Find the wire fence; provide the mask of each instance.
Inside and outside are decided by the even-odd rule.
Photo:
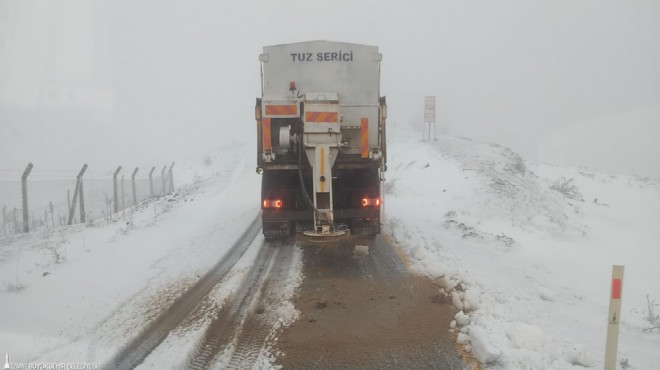
[[[148,171],[133,170],[128,174],[119,167],[114,171],[96,172],[85,165],[81,171],[54,169],[45,169],[29,165],[24,171],[0,169],[0,236],[54,228],[75,223],[90,222],[107,217],[135,206],[148,199],[169,193],[174,191],[173,180],[173,164],[158,171],[154,167]]]

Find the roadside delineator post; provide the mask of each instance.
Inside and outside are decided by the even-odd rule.
[[[618,265],[613,265],[612,269],[611,290],[608,318],[608,323],[606,343],[605,357],[604,370],[615,370],[617,353],[619,327],[621,312],[621,302],[624,270],[624,266]]]

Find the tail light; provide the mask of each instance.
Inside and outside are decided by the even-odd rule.
[[[265,199],[264,201],[263,199],[262,208],[265,209],[281,209],[283,204],[282,200],[276,199],[278,200],[271,200]]]
[[[381,202],[380,198],[363,198],[362,201],[362,207],[379,207],[381,203]]]

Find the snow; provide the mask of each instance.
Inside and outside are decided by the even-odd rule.
[[[390,131],[388,172],[385,187],[386,229],[409,256],[412,268],[435,279],[438,286],[451,295],[451,303],[460,311],[450,326],[460,331],[459,341],[488,369],[565,369],[581,367],[603,368],[612,264],[625,265],[625,269],[618,360],[628,360],[629,369],[654,369],[660,361],[660,331],[646,329],[655,326],[648,319],[647,295],[656,302],[660,299],[660,251],[657,247],[660,237],[660,184],[649,179],[626,175],[605,174],[581,168],[527,162],[509,149],[496,144],[449,136],[439,136],[437,141],[423,142],[400,129]],[[564,193],[551,189],[563,178],[578,191]]]
[[[144,327],[188,287],[195,283],[229,248],[258,213],[259,179],[248,159],[250,146],[236,144],[218,150],[217,162],[211,153],[211,159],[180,164],[175,176],[178,189],[176,193],[142,203],[136,210],[89,224],[11,236],[0,240],[0,348],[9,353],[14,361],[82,361],[102,363],[113,355],[123,344]]]
[[[492,363],[500,358],[502,354],[500,350],[493,345],[490,341],[485,329],[475,326],[470,328],[470,339],[472,352],[475,358],[484,364]]]
[[[603,368],[611,269],[614,264],[625,265],[618,360],[626,360],[629,369],[652,369],[660,362],[660,330],[643,330],[655,326],[650,318],[647,294],[656,313],[660,312],[660,248],[660,183],[636,176],[601,173],[582,168],[528,162],[504,146],[443,135],[436,141],[423,143],[405,133],[403,128],[391,127],[389,134],[389,159],[384,204],[384,229],[405,251],[411,268],[434,279],[441,294],[448,296],[458,312],[449,329],[458,332],[457,342],[489,369],[548,369]],[[175,169],[176,194],[145,201],[136,210],[86,224],[0,238],[0,348],[17,361],[83,361],[103,363],[218,261],[258,212],[259,177],[254,173],[252,146],[234,142],[202,157],[177,161]],[[184,330],[174,330],[140,367],[155,368],[180,364],[203,333],[209,317],[199,316]],[[298,314],[290,300],[302,278],[300,254],[296,254],[296,263],[278,291],[279,327],[294,321]],[[204,301],[205,308],[220,307],[242,279],[256,254],[252,248]],[[270,368],[275,354],[269,345],[259,356],[257,368]],[[268,338],[268,344],[277,340],[275,327]]]

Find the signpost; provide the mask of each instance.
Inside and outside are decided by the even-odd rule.
[[[624,266],[614,265],[612,269],[611,292],[608,319],[608,323],[606,345],[604,370],[615,370],[616,366],[619,326],[621,314],[621,301],[623,282]]]
[[[431,124],[433,124],[434,140],[436,137],[435,115],[436,97],[434,96],[425,96],[424,122],[425,124],[423,130],[423,141],[425,137],[424,133],[427,129],[426,125],[428,125],[428,134],[426,137],[430,142]]]

